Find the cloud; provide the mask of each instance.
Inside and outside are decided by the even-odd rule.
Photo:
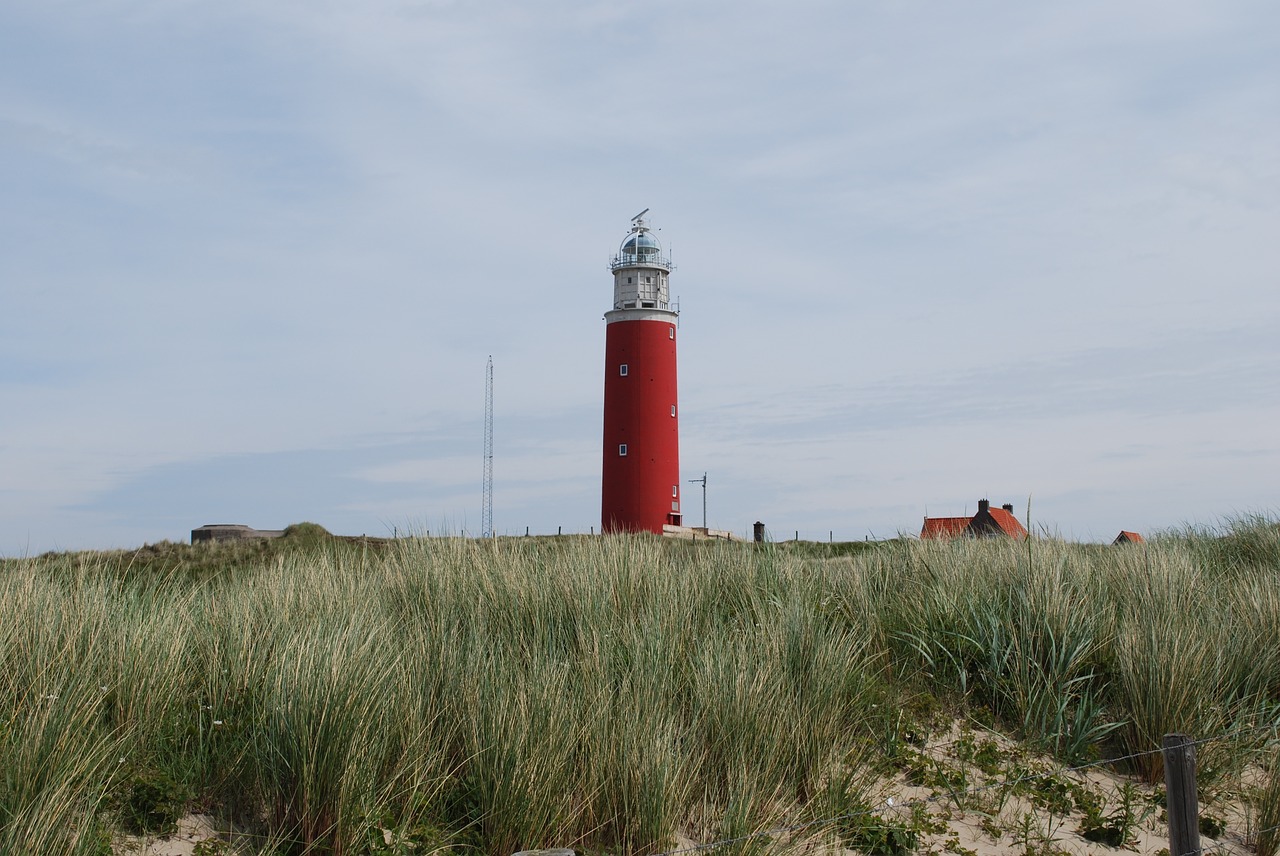
[[[844,384],[796,384],[766,400],[736,400],[738,389],[726,394],[713,385],[701,384],[684,406],[685,421],[725,442],[786,436],[795,442],[837,433],[849,435],[929,426],[940,432],[961,424],[1006,425],[1056,419],[1084,412],[1126,421],[1162,418],[1232,409],[1266,408],[1280,396],[1280,373],[1269,324],[1220,331],[1188,332],[1156,344],[1084,349],[1060,354],[1019,359],[1014,355],[976,351],[957,361],[942,361],[930,372],[885,372],[884,367],[864,375],[854,371]]]
[[[1128,493],[1123,480],[1151,479],[1162,495],[1130,494],[1169,515],[1189,496],[1253,496],[1276,475],[1272,441],[1251,429],[1275,399],[1276,242],[1280,216],[1275,8],[1262,2],[1046,6],[728,2],[627,4],[564,0],[535,8],[518,2],[134,3],[9,4],[0,15],[0,173],[4,186],[0,378],[7,418],[0,468],[10,476],[0,546],[76,537],[121,540],[184,531],[207,512],[316,518],[341,530],[414,515],[458,517],[478,500],[481,370],[489,353],[498,364],[501,517],[528,525],[591,527],[597,519],[602,322],[611,283],[605,265],[635,211],[648,206],[679,266],[671,282],[681,301],[681,402],[687,467],[713,473],[713,516],[890,530],[919,502],[964,502],[978,488],[1070,495],[1087,474],[1099,500]],[[1019,461],[985,470],[956,451],[1011,430]],[[1151,473],[1195,472],[1199,486]]]

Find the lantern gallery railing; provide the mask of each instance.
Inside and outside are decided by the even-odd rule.
[[[675,269],[669,257],[654,251],[654,253],[619,253],[613,257],[610,263],[610,270],[615,271],[621,268],[634,267],[648,267],[664,269],[670,271]]]

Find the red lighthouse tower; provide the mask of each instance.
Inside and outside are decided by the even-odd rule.
[[[678,312],[671,308],[668,279],[673,266],[644,220],[647,208],[633,219],[631,231],[610,265],[614,278],[613,309],[605,314],[606,332],[602,506],[602,532],[647,531],[662,534],[664,524],[681,525],[679,463],[676,342]]]

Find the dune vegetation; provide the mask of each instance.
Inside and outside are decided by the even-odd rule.
[[[376,854],[466,850],[497,855],[561,845],[595,853],[649,853],[791,825],[804,834],[751,838],[726,849],[742,854],[781,850],[829,836],[871,852],[908,852],[910,846],[861,844],[848,819],[867,809],[874,781],[902,762],[904,748],[959,719],[983,723],[1066,764],[1133,754],[1123,769],[1137,781],[1159,782],[1161,735],[1227,736],[1204,745],[1199,773],[1206,788],[1267,760],[1280,706],[1280,527],[1254,518],[1213,531],[1187,530],[1116,548],[1048,540],[927,542],[905,539],[841,550],[820,545],[669,542],[653,537],[341,540],[304,525],[278,541],[236,545],[158,545],[128,552],[54,554],[0,563],[0,853],[109,854],[124,833],[164,833],[184,814],[202,812],[233,822],[261,853]]]

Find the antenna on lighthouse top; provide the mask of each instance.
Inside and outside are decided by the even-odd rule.
[[[651,208],[646,208],[632,218],[632,222],[638,227],[643,226],[643,222],[642,218]]]

